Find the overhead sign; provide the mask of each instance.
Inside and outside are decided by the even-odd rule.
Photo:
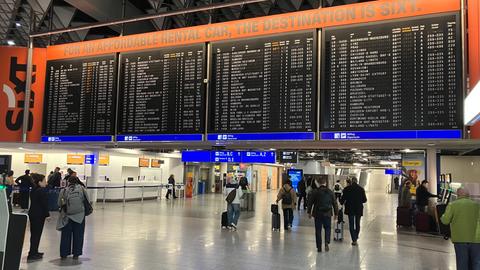
[[[279,154],[279,162],[282,163],[297,163],[298,161],[298,152],[294,151],[281,151]]]
[[[385,174],[388,175],[402,175],[402,171],[398,169],[385,169]]]
[[[164,160],[156,159],[151,159],[151,166],[149,167],[156,168],[160,168],[163,163],[164,165]]]
[[[109,155],[100,155],[99,161],[99,165],[102,166],[107,166],[109,165],[109,161],[110,161]]]
[[[139,167],[143,168],[142,167],[148,168],[150,165],[150,159],[146,158],[139,158]]]
[[[70,165],[83,165],[85,162],[85,156],[82,154],[67,154],[67,164]]]
[[[233,163],[276,163],[276,153],[271,151],[182,151],[182,162],[198,162]]]
[[[405,160],[402,162],[402,166],[409,167],[413,167],[422,166],[423,162],[420,160]]]
[[[215,41],[231,39],[243,39],[251,37],[327,27],[386,20],[408,17],[456,11],[460,10],[460,0],[436,0],[434,5],[431,0],[384,0],[309,10],[235,21],[204,25],[192,27],[125,36],[52,46],[47,48],[47,56],[50,60],[55,59],[70,58],[149,49]]]
[[[43,162],[43,154],[27,154],[27,152],[24,156],[24,163],[29,164],[39,164]]]

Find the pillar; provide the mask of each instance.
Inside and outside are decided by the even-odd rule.
[[[96,152],[93,152],[94,157],[94,161],[92,165],[91,166],[91,175],[90,179],[88,179],[87,183],[87,187],[90,188],[94,188],[89,190],[90,201],[92,202],[93,207],[96,203],[98,195],[98,191],[96,188],[98,187],[99,171],[99,157],[100,159],[99,151],[94,151]]]
[[[438,178],[437,171],[437,149],[433,148],[428,148],[426,151],[426,178],[429,182],[428,186],[430,193],[435,194],[437,194],[437,176]]]

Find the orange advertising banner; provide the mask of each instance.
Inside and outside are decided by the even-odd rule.
[[[142,167],[140,168],[144,167],[148,168],[150,165],[150,159],[146,158],[139,158],[139,167]]]
[[[19,47],[0,47],[0,63],[2,63],[2,71],[0,74],[0,83],[2,89],[0,95],[0,125],[3,129],[0,133],[0,142],[21,142],[22,140],[26,79],[27,49]],[[27,138],[27,142],[40,142],[42,123],[44,95],[44,89],[46,73],[46,49],[34,49],[33,56],[33,67],[31,100]]]
[[[154,168],[160,168],[162,163],[163,165],[164,163],[164,161],[159,159],[152,159],[151,162],[151,167]]]
[[[99,160],[99,165],[102,166],[108,166],[109,164],[109,155],[100,155]]]
[[[43,154],[27,154],[27,152],[24,156],[24,163],[27,164],[39,164],[43,162]]]
[[[337,6],[269,16],[214,24],[140,34],[68,44],[47,47],[47,56],[48,60],[89,56],[118,52],[124,52],[190,44],[224,40],[244,38],[295,31],[370,22],[371,22],[447,12],[460,11],[460,0],[384,0]]]
[[[83,165],[85,160],[85,156],[82,154],[67,154],[67,164],[70,165]]]

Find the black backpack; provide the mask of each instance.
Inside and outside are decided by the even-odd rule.
[[[333,203],[333,199],[332,195],[328,192],[328,189],[320,189],[319,192],[320,194],[317,208],[319,211],[324,213],[330,211],[332,208]]]
[[[291,191],[290,193],[291,189],[288,192],[285,188],[283,188],[285,192],[283,195],[282,199],[282,203],[285,204],[289,205],[292,204],[292,200]]]

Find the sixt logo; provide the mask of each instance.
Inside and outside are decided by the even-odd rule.
[[[25,96],[26,81],[21,79],[16,75],[19,73],[26,73],[27,69],[27,65],[18,63],[18,57],[11,57],[10,62],[9,80],[12,82],[15,87],[12,89],[9,85],[5,84],[3,86],[3,92],[6,94],[8,103],[8,109],[5,120],[6,126],[9,130],[14,131],[19,131],[22,127],[24,115],[24,107],[25,101],[21,99],[17,100],[17,95],[23,93]],[[31,131],[33,127],[33,120],[34,120],[32,111],[29,110],[29,116],[28,131]],[[31,94],[30,105],[31,110],[34,106],[35,94],[32,88]],[[34,73],[32,76],[32,86],[36,80],[36,76]],[[33,72],[36,72],[36,65],[33,65]]]

